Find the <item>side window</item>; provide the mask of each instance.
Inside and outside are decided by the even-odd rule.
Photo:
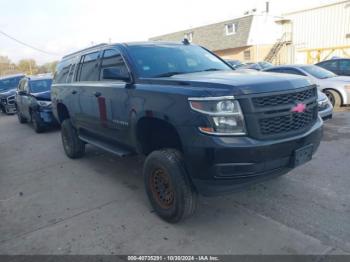
[[[29,93],[29,87],[27,79],[24,83],[23,87],[23,91],[26,91],[24,92]]]
[[[23,91],[24,84],[25,80],[24,80],[20,81],[20,82],[17,88],[19,92],[20,91]]]
[[[326,62],[320,64],[320,65],[325,68],[331,71],[334,70],[338,70],[338,62],[336,61],[328,61]]]
[[[350,60],[340,60],[339,63],[339,70],[344,71],[350,71]]]
[[[56,71],[54,77],[54,83],[66,83],[66,82],[68,75],[71,64],[71,59],[63,61],[61,61],[57,66]]]
[[[118,51],[112,49],[108,49],[104,51],[103,56],[102,62],[101,64],[100,79],[103,80],[103,78],[102,73],[103,69],[112,67],[118,70],[121,75],[126,75],[128,74],[128,70],[123,59],[121,55]]]
[[[94,52],[82,56],[81,59],[79,66],[78,76],[77,77],[78,81],[97,81],[99,77],[99,68],[98,64],[99,52]]]
[[[76,66],[76,63],[72,63],[70,67],[69,73],[67,79],[67,83],[69,83],[73,82],[73,79]]]

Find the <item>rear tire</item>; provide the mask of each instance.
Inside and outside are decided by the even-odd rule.
[[[330,101],[334,108],[337,108],[341,107],[342,101],[340,94],[337,91],[333,90],[324,90],[324,92]]]
[[[85,151],[85,143],[79,139],[78,134],[76,130],[72,124],[70,119],[66,119],[62,122],[61,127],[61,134],[63,147],[65,152],[68,157],[73,159],[80,158],[84,155]]]
[[[143,172],[146,191],[152,206],[159,217],[168,222],[173,223],[179,222],[192,215],[195,211],[197,203],[197,194],[190,181],[186,171],[184,161],[181,153],[174,149],[164,149],[162,150],[152,152],[146,159]]]

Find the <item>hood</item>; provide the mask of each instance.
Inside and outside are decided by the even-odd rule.
[[[348,76],[339,76],[332,78],[336,81],[348,83],[350,83],[350,77]]]
[[[336,84],[336,85],[339,84],[341,85],[350,84],[350,77],[344,76],[337,76],[335,77],[323,79],[320,79],[320,80],[322,83],[331,85]]]
[[[152,79],[152,81],[161,84],[165,84],[168,82],[172,85],[185,85],[210,89],[222,89],[229,90],[231,95],[240,95],[269,92],[274,92],[300,88],[307,86],[312,85],[311,81],[304,77],[293,75],[252,71],[247,72],[245,71],[233,71],[224,71],[202,72],[177,75],[170,77]]]
[[[48,91],[47,91],[36,93],[35,93],[30,94],[39,100],[51,101],[51,94],[50,90]]]
[[[15,95],[16,91],[16,88],[8,90],[4,91],[1,91],[0,89],[0,96],[2,97],[6,97],[10,96]]]

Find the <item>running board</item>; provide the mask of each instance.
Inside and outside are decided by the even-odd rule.
[[[120,157],[124,157],[129,156],[134,154],[133,152],[120,146],[106,143],[107,142],[102,142],[94,138],[83,135],[79,135],[79,138],[83,141],[94,146],[111,153],[116,155]]]

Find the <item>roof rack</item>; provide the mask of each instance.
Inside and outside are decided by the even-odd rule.
[[[64,59],[75,54],[77,54],[81,52],[85,51],[99,47],[105,46],[109,44],[106,43],[100,43],[102,44],[98,44],[84,49],[68,54],[62,57],[64,58],[61,59]]]

